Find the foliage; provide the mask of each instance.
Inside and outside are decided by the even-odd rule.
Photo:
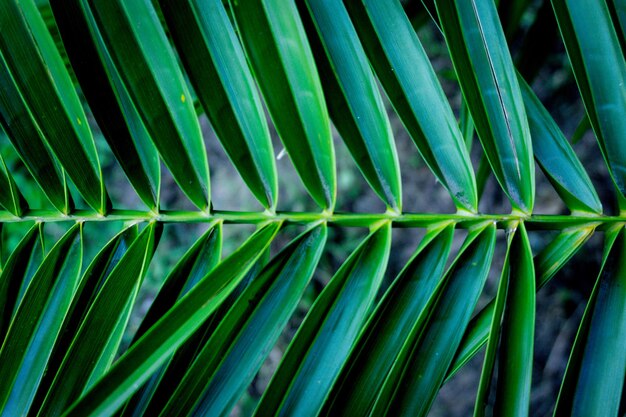
[[[0,412],[1,416],[168,415],[229,415],[263,364],[302,299],[325,252],[330,229],[367,228],[370,233],[346,259],[311,305],[255,410],[255,415],[427,415],[441,387],[485,346],[474,415],[529,415],[535,334],[536,291],[547,283],[597,231],[605,236],[602,265],[584,313],[554,407],[554,415],[615,416],[624,412],[623,388],[626,372],[626,141],[622,138],[626,128],[626,2],[619,0],[514,0],[497,5],[489,0],[382,1],[376,0],[48,0],[0,0],[0,124],[4,132],[0,158],[0,256]],[[592,128],[607,168],[619,208],[606,213],[584,165],[531,86],[550,53],[535,37],[556,21],[587,114],[579,129]],[[384,93],[431,172],[448,193],[457,211],[452,214],[403,212],[400,162]],[[206,230],[171,269],[137,330],[127,327],[166,224],[204,223]],[[210,191],[229,185],[211,181],[206,148],[196,113],[205,113],[232,164],[263,209],[227,211],[213,209]],[[331,120],[370,188],[387,207],[383,213],[338,212],[336,206],[338,183]],[[264,105],[299,178],[319,210],[278,211],[279,174]],[[449,76],[462,93],[459,121],[414,27],[430,21],[441,30],[454,69]],[[388,286],[384,281],[395,227],[426,230],[412,257]],[[145,208],[137,209],[116,203],[101,166],[110,149]],[[571,213],[546,215],[535,213],[536,162]],[[495,299],[477,310],[496,251],[498,230],[506,230],[506,253]],[[510,203],[511,213],[480,213],[479,202],[491,172]],[[168,174],[193,208],[162,209]],[[257,229],[241,243],[225,240],[228,256],[222,256],[223,232],[233,224],[251,224]],[[540,251],[532,247],[529,233],[558,232]],[[474,140],[480,141],[481,162],[476,172],[470,156]],[[457,254],[451,247],[463,229],[468,232]],[[108,150],[93,139],[95,128],[101,130]],[[509,44],[522,43],[514,61]],[[278,254],[272,248],[289,237]],[[295,224],[302,232],[292,239]]]

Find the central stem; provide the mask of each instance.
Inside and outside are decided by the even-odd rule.
[[[258,224],[275,221],[296,224],[307,224],[326,220],[330,226],[357,227],[369,227],[381,221],[390,220],[394,227],[406,228],[417,227],[427,227],[435,223],[448,221],[456,223],[458,228],[468,228],[480,222],[491,221],[497,223],[499,228],[504,228],[512,221],[524,221],[529,230],[561,230],[565,228],[592,224],[603,230],[617,223],[626,223],[626,216],[548,215],[537,214],[528,216],[517,214],[473,214],[393,213],[361,213],[279,212],[275,213],[231,211],[216,210],[211,213],[196,211],[164,210],[158,213],[134,210],[112,210],[106,217],[89,210],[78,210],[69,215],[64,215],[58,212],[49,210],[31,210],[21,217],[16,217],[5,211],[0,211],[0,223],[25,222],[29,221],[48,222],[79,221],[87,222],[114,221],[142,222],[155,221],[166,223],[204,223],[220,220],[228,224]]]

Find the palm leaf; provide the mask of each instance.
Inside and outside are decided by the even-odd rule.
[[[552,277],[577,270],[592,257],[594,234],[606,238],[601,266],[570,352],[559,394],[540,407],[560,415],[623,415],[626,361],[624,308],[625,210],[623,129],[625,60],[624,2],[555,0],[549,2],[452,0],[418,1],[331,0],[130,0],[0,0],[0,307],[0,416],[225,415],[428,415],[442,389],[455,390],[454,378],[486,344],[473,414],[514,416],[537,414],[533,377],[542,340],[542,304],[559,302],[538,291],[544,286],[570,285]],[[586,154],[588,128],[592,128],[607,170]],[[565,52],[551,50],[550,42],[558,36],[556,22],[571,65],[554,77],[556,63],[565,62]],[[491,172],[514,210],[506,214],[492,194]],[[422,174],[436,180],[452,213],[444,213]],[[414,244],[417,228],[425,231],[411,258],[403,262],[403,246]],[[296,174],[284,174],[279,142],[289,156]],[[488,275],[500,276],[495,297],[485,295]],[[239,187],[246,187],[261,205],[250,211]],[[362,203],[368,195],[379,204],[379,212]],[[544,45],[535,45],[542,28],[548,29]],[[423,202],[430,212],[406,211]],[[606,197],[613,191],[617,197],[617,210]],[[358,242],[352,229],[369,231]],[[547,177],[535,177],[535,161]],[[575,99],[577,86],[586,115]]]

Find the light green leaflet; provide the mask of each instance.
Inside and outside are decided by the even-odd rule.
[[[220,141],[234,165],[254,195],[265,208],[273,211],[277,203],[278,193],[277,177],[273,149],[265,116],[257,90],[241,46],[225,10],[221,0],[160,0],[161,7],[176,46],[200,101]]]
[[[534,199],[534,165],[532,145],[527,118],[515,71],[494,3],[490,1],[468,1],[436,0],[438,14],[463,95],[468,104],[478,135],[496,178],[509,198],[514,210],[528,214],[532,211]]]
[[[326,397],[347,358],[356,339],[369,313],[386,268],[391,242],[391,223],[385,223],[371,233],[347,259],[315,301],[287,350],[281,362],[255,412],[256,416],[288,415],[297,416],[317,416]]]
[[[257,278],[270,259],[270,252],[268,248],[257,261],[237,287],[187,342],[178,349],[167,366],[166,370],[162,375],[152,396],[147,399],[141,399],[149,402],[143,412],[144,404],[134,409],[127,407],[127,411],[134,416],[157,415],[164,409],[167,403],[185,376],[187,371],[206,345],[221,322],[235,302],[252,281]]]
[[[591,224],[562,230],[534,259],[537,290],[542,287],[572,258],[591,236],[598,224]],[[493,315],[494,302],[493,300],[475,316],[467,327],[459,348],[446,377],[446,381],[453,377],[480,349],[486,343],[489,336],[489,329]]]
[[[474,174],[469,156],[463,138],[449,104],[435,73],[425,52],[398,0],[384,1],[368,0],[363,2],[359,1],[349,1],[345,3],[370,61],[389,98],[416,145],[420,153],[439,181],[447,188],[457,207],[465,211],[476,212],[478,203]]]
[[[462,331],[467,326],[474,306],[481,292],[489,271],[495,243],[495,227],[492,223],[479,225],[471,231],[455,261],[438,285],[434,295],[430,298],[428,304],[408,336],[376,400],[371,416],[397,415],[425,416],[428,412],[449,367],[462,337]]]
[[[555,409],[554,416],[618,416],[626,371],[626,349],[624,343],[626,336],[626,230],[621,223],[607,233],[602,267],[584,314],[572,350]]]
[[[119,262],[137,236],[137,226],[132,226],[115,235],[96,255],[83,275],[74,295],[48,362],[45,374],[41,381],[30,411],[29,415],[36,415],[42,404],[74,338],[85,318],[88,310],[111,272]],[[99,363],[104,362],[101,358]],[[110,340],[115,338],[111,336]]]
[[[248,58],[267,104],[270,114],[288,154],[311,197],[321,208],[333,211],[336,195],[335,158],[329,120],[320,81],[310,47],[293,0],[231,0],[231,9]]]
[[[0,5],[0,49],[17,87],[49,146],[74,183],[87,204],[102,215],[109,209],[110,203],[105,190],[95,145],[82,107],[60,55],[35,5],[32,0],[1,0]]]
[[[222,225],[218,223],[210,227],[194,244],[185,254],[166,278],[160,290],[133,337],[132,345],[174,305],[178,299],[182,298],[193,286],[216,266],[221,256],[222,234]],[[151,400],[163,401],[160,410],[175,388],[175,378],[170,374],[177,371],[181,373],[185,371],[192,361],[195,352],[203,345],[200,340],[206,331],[206,326],[213,320],[210,318],[185,344],[178,348],[175,355],[153,375],[125,406],[123,415],[152,415],[158,413],[147,409],[148,403],[152,405]],[[156,393],[157,388],[161,388],[161,380],[166,387],[171,388],[165,395],[161,392]],[[219,308],[214,315],[219,313],[223,307]],[[181,360],[187,363],[181,364]],[[227,299],[224,304],[228,303]]]
[[[208,229],[183,256],[165,279],[161,288],[142,321],[133,339],[137,340],[151,327],[181,298],[217,265],[220,261],[222,245],[222,223],[210,224]]]
[[[24,198],[18,188],[12,176],[7,167],[3,157],[0,154],[0,206],[1,206],[15,216],[19,217],[29,208]]]
[[[238,285],[272,241],[281,225],[278,221],[262,227],[233,253],[208,274],[183,298],[179,301],[126,352],[105,375],[65,412],[65,416],[88,416],[113,413],[168,359],[202,324],[221,304]]]
[[[165,416],[176,414],[194,414],[211,416],[228,415],[245,389],[252,380],[278,338],[295,309],[315,269],[323,251],[327,235],[326,224],[321,224],[302,234],[278,254],[248,286],[230,309],[193,363],[161,414]]]
[[[27,278],[28,266],[34,252],[37,248],[37,240],[39,236],[40,225],[34,225],[24,236],[10,256],[0,274],[0,347],[3,344],[9,325],[19,301],[19,294],[22,284]]]
[[[586,1],[574,0],[551,0],[571,64],[587,113],[613,180],[622,195],[626,195],[626,143],[623,136],[626,129],[626,96],[623,89],[626,84],[626,62],[605,0]],[[617,9],[624,9],[618,3]]]
[[[357,165],[370,185],[391,211],[401,212],[402,203],[400,169],[395,145],[388,117],[374,75],[343,3],[335,0],[309,0],[299,3],[301,15],[305,24],[321,79],[330,115]]]
[[[507,416],[528,416],[530,404],[530,394],[533,358],[535,308],[535,280],[532,253],[524,225],[521,221],[518,225],[511,225],[517,229],[509,231],[507,254],[497,294],[486,353],[474,412],[474,416],[484,416],[495,363],[497,354],[499,360],[494,415]]]
[[[128,1],[116,0],[89,0],[89,4],[107,49],[149,133],[163,160],[181,189],[198,208],[206,210],[209,206],[209,172],[206,151],[191,97],[157,14],[149,0]]]
[[[131,100],[110,57],[86,0],[51,0],[50,5],[72,67],[91,110],[110,147],[138,195],[149,208],[155,210],[158,206],[160,181],[160,162],[157,151],[147,133],[138,113]]]
[[[535,158],[561,198],[572,212],[576,212],[602,214],[602,205],[587,173],[565,137],[554,120],[543,106],[530,87],[520,76],[519,81],[529,123]]]
[[[405,339],[424,309],[443,275],[453,237],[454,225],[445,223],[432,226],[421,242],[415,254],[395,280],[373,312],[326,400],[320,416],[368,416],[376,398],[372,393],[379,392],[393,364],[404,344]]]
[[[151,222],[134,241],[109,275],[92,303],[65,356],[39,412],[40,416],[59,416],[74,401],[79,398],[86,387],[106,351],[112,334],[116,334],[116,327],[121,321],[123,330],[128,319],[127,305],[133,301],[153,254],[157,242],[158,228],[163,226]],[[118,349],[114,346],[113,353]],[[82,366],[75,366],[78,362]]]
[[[544,285],[573,257],[592,235],[597,224],[591,224],[562,230],[534,259],[536,279],[536,289],[540,288]],[[456,374],[480,349],[487,341],[493,313],[494,305],[493,300],[475,316],[468,326],[454,360],[448,371],[446,381]]]
[[[54,207],[61,212],[65,214],[69,213],[71,206],[69,199],[69,193],[66,186],[64,173],[60,172],[58,165],[51,156],[41,133],[22,96],[18,90],[1,50],[0,53],[0,125],[4,130],[16,151],[33,177]],[[0,205],[7,199],[2,194],[13,189],[14,184],[0,185]],[[7,210],[15,211],[12,205]],[[0,161],[3,168],[5,164]]]
[[[40,266],[27,289],[23,299],[10,325],[5,342],[0,351],[0,376],[3,382],[0,386],[0,415],[4,417],[22,415],[27,413],[45,369],[49,357],[78,282],[82,259],[82,246],[81,225],[76,224],[57,242]]]

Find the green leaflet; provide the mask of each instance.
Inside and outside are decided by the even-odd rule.
[[[299,2],[300,12],[307,30],[322,83],[331,118],[345,142],[357,165],[372,188],[391,210],[401,212],[402,201],[400,169],[392,131],[376,81],[359,40],[355,29],[342,2],[331,0],[308,0],[304,2]]]
[[[33,401],[29,415],[36,415],[40,408],[71,344],[86,316],[87,312],[112,270],[119,262],[137,236],[137,227],[133,226],[126,229],[111,239],[98,253],[85,272],[74,295],[48,362],[46,372],[41,381],[36,395]]]
[[[220,141],[232,162],[254,195],[265,208],[273,211],[277,203],[278,193],[277,177],[273,149],[265,116],[257,89],[248,66],[241,46],[225,10],[221,0],[160,0],[160,4],[172,35],[195,90]]]
[[[235,288],[269,245],[280,228],[280,222],[274,222],[261,228],[233,253],[208,274],[184,297],[179,301],[124,354],[119,359],[110,370],[64,413],[65,416],[84,416],[105,413],[111,414],[121,406],[167,359],[176,349],[184,343],[221,304]]]
[[[149,401],[144,412],[144,404],[140,404],[136,409],[128,408],[124,411],[132,411],[132,415],[138,417],[145,415],[158,415],[165,406],[185,376],[187,371],[202,350],[234,303],[254,279],[259,275],[270,259],[270,252],[268,248],[246,275],[237,287],[225,300],[222,304],[206,321],[187,342],[179,348],[158,380],[158,385],[149,398],[142,398],[142,401]]]
[[[332,211],[335,205],[336,191],[335,156],[326,106],[313,56],[293,0],[231,0],[231,9],[248,58],[265,99],[272,119],[295,168],[312,198],[321,208]]]
[[[0,153],[0,206],[1,206],[15,216],[20,217],[28,208],[26,201],[17,187],[14,180],[5,163],[4,159]]]
[[[222,223],[211,224],[208,229],[183,256],[165,279],[161,288],[132,339],[136,341],[165,314],[181,298],[217,265],[220,261],[222,245]]]
[[[623,133],[626,128],[626,97],[623,93],[626,77],[626,62],[605,0],[585,1],[551,0],[561,33],[586,110],[612,178],[622,195],[626,195],[626,143],[623,139]]]
[[[55,208],[64,214],[68,214],[71,209],[71,203],[65,180],[64,173],[58,169],[58,165],[50,155],[43,137],[37,125],[16,85],[1,50],[0,53],[0,125],[4,130],[16,151],[35,180]],[[2,194],[12,189],[13,183],[8,186],[0,185],[0,204],[7,200]],[[15,210],[12,206],[8,210]]]
[[[343,264],[316,300],[289,346],[281,362],[255,412],[256,416],[284,415],[303,416],[317,416],[328,393],[342,368],[369,313],[387,265],[391,241],[391,224],[387,222],[371,233],[350,256]]]
[[[27,413],[45,369],[47,362],[78,283],[82,259],[82,247],[81,224],[76,224],[59,240],[48,254],[32,279],[10,325],[5,342],[0,351],[0,376],[3,383],[0,387],[0,415],[5,416],[23,415]]]
[[[66,69],[50,35],[33,1],[29,0],[2,0],[0,4],[0,49],[13,79],[36,123],[56,157],[66,171],[89,206],[103,215],[110,207],[104,184],[95,146],[85,115]],[[19,100],[15,97],[18,107],[8,111],[20,114]]]
[[[557,125],[526,82],[520,76],[518,77],[527,114],[531,133],[535,158],[561,198],[572,212],[576,212],[602,214],[602,205],[588,175],[568,142]]]
[[[411,136],[423,158],[440,182],[447,188],[457,207],[465,211],[476,212],[478,203],[474,173],[462,136],[449,104],[427,56],[398,0],[384,2],[373,0],[361,1],[349,1],[345,3],[370,61],[391,102]]]
[[[495,303],[494,313],[492,317],[488,344],[473,416],[484,416],[495,362],[497,353],[499,361],[494,415],[507,416],[528,416],[530,404],[530,394],[533,358],[535,307],[535,280],[531,248],[523,222],[520,222],[516,230],[510,230],[507,253]]]
[[[593,224],[564,229],[534,258],[534,266],[536,277],[536,289],[540,288],[544,285],[571,259],[591,236],[598,224]],[[455,358],[447,373],[446,382],[476,354],[487,341],[495,304],[491,302],[476,315],[469,324]]]
[[[73,0],[69,1],[51,0],[50,6],[74,71],[95,118],[114,154],[140,198],[151,209],[157,209],[160,179],[158,154],[147,134],[138,114],[121,82],[96,25],[90,8],[85,0]]]
[[[474,127],[474,123],[465,100],[462,101],[459,117],[459,128],[462,133],[466,147],[469,153],[472,149],[475,130]]]
[[[126,310],[135,297],[154,252],[158,239],[160,225],[151,222],[134,241],[109,274],[86,314],[71,343],[60,366],[39,412],[40,416],[58,416],[74,401],[80,397],[95,370],[100,368],[97,365],[107,350],[110,339],[116,334],[116,327],[121,321],[123,329],[130,313]],[[115,346],[113,353],[118,350]]]
[[[481,292],[490,267],[495,241],[495,226],[491,224],[483,225],[469,233],[459,255],[442,280],[407,338],[405,343],[385,381],[383,388],[379,393],[372,411],[371,416],[396,415],[426,416],[451,363],[462,336],[461,330],[465,329],[470,319],[473,308]]]
[[[404,344],[405,339],[426,306],[444,272],[445,265],[453,238],[454,226],[450,224],[439,224],[432,227],[423,239],[412,258],[394,281],[372,314],[327,398],[320,415],[331,416],[368,416],[377,397],[371,394],[379,392],[387,375]]]
[[[110,1],[96,0],[88,1],[107,49],[159,153],[181,189],[198,208],[205,209],[209,207],[209,171],[205,147],[193,106],[192,99],[184,81],[183,76],[152,5],[148,0],[126,2],[119,0]]]
[[[496,9],[492,1],[468,1],[436,0],[438,14],[463,95],[468,104],[478,135],[496,178],[509,198],[514,209],[527,214],[532,212],[534,197],[534,166],[532,145],[527,118],[515,71]]]
[[[327,236],[326,224],[321,224],[302,234],[278,254],[250,284],[230,309],[193,363],[161,414],[165,416],[177,413],[183,414],[196,413],[200,415],[227,415],[255,375],[295,309],[320,259]]]
[[[28,231],[20,241],[18,245],[11,254],[0,274],[0,347],[3,344],[10,322],[13,318],[15,309],[19,302],[20,289],[27,278],[28,268],[29,264],[34,256],[34,252],[38,248],[37,241],[39,234],[40,225],[34,224]]]
[[[210,225],[208,230],[204,233],[182,257],[166,278],[160,290],[142,321],[134,336],[131,345],[135,342],[153,325],[181,298],[202,278],[213,269],[220,260],[222,241],[222,232],[221,223]],[[129,401],[124,408],[124,412],[130,415],[152,415],[145,410],[147,403],[154,394],[158,384],[162,380],[169,382],[171,379],[164,379],[165,372],[172,364],[171,360],[164,366],[152,375],[149,380]],[[177,350],[176,356],[194,339],[195,335]],[[182,369],[186,369],[185,365]]]
[[[570,356],[555,409],[554,416],[614,416],[618,415],[626,371],[626,349],[623,344],[626,337],[626,228],[621,224],[607,233],[602,267],[583,316]]]
[[[615,10],[615,14],[621,30],[622,31],[617,33],[623,38],[626,36],[626,3],[622,0],[610,0],[608,4],[610,8],[611,6]]]

